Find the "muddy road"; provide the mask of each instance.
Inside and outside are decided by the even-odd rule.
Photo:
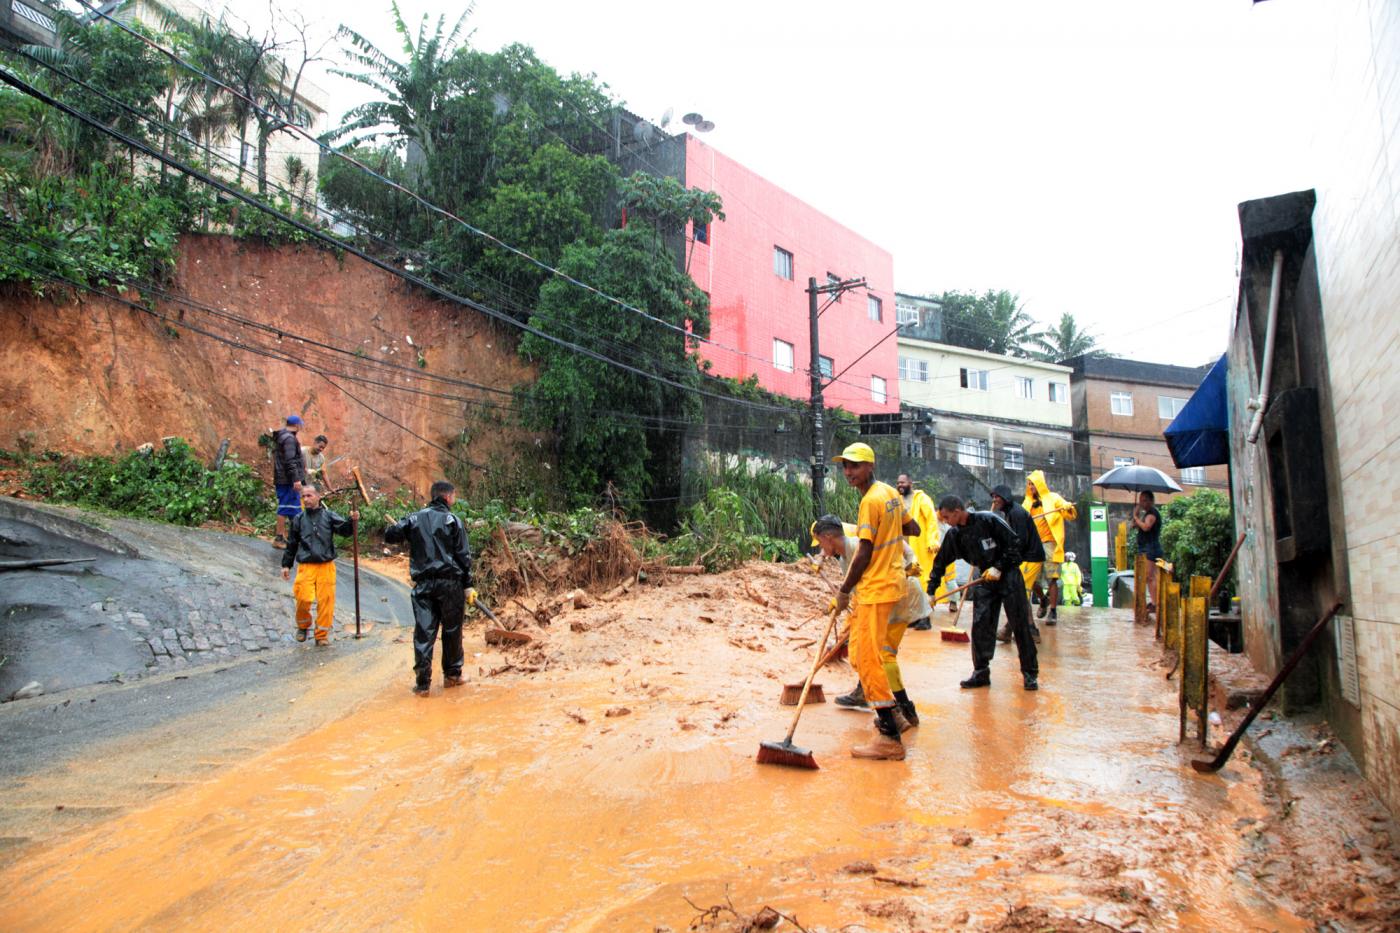
[[[9,930],[460,928],[482,930],[681,930],[694,923],[732,929],[767,904],[812,930],[969,928],[1283,930],[1311,928],[1291,903],[1245,870],[1253,856],[1239,828],[1270,818],[1258,773],[1239,761],[1217,776],[1201,777],[1186,766],[1193,747],[1176,748],[1176,688],[1162,678],[1155,642],[1119,611],[1069,611],[1041,642],[1041,692],[1022,692],[1013,651],[998,651],[991,690],[959,691],[969,666],[967,645],[941,642],[936,631],[909,634],[900,658],[923,720],[902,763],[853,761],[847,751],[871,729],[869,715],[810,706],[797,735],[822,764],[816,773],[757,766],[758,741],[783,737],[791,711],[776,704],[783,681],[799,680],[820,627],[818,595],[796,571],[761,565],[717,577],[677,578],[531,629],[537,643],[507,655],[485,649],[478,626],[468,632],[468,686],[423,700],[410,695],[409,646],[391,629],[257,698],[267,717],[204,709],[190,725],[202,734],[217,727],[226,756],[199,778],[177,783],[141,805],[127,784],[121,806],[81,831],[38,833],[0,870],[0,927]],[[0,796],[7,810],[58,786],[100,807],[105,785],[83,777],[175,769],[181,754],[172,741],[145,750],[138,732],[103,745],[90,757],[35,771]],[[855,682],[847,664],[835,664],[818,676],[831,697]]]

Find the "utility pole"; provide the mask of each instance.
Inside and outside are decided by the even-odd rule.
[[[866,287],[865,277],[829,283],[819,287],[815,277],[809,277],[807,292],[809,300],[810,358],[811,391],[810,401],[813,433],[811,465],[812,495],[815,518],[824,513],[824,481],[827,468],[825,452],[823,383],[819,336],[819,318],[826,308],[846,291]],[[825,306],[819,306],[818,295],[831,295]]]

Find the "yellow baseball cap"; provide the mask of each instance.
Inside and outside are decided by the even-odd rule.
[[[862,443],[853,443],[845,448],[841,454],[832,458],[832,462],[875,463],[875,455],[873,450],[869,445]]]

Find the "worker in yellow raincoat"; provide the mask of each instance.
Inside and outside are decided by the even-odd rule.
[[[1045,558],[1043,563],[1026,563],[1021,566],[1027,592],[1031,592],[1040,573],[1045,573],[1047,587],[1046,596],[1042,601],[1036,617],[1044,619],[1049,614],[1046,625],[1055,626],[1062,563],[1065,559],[1064,548],[1067,521],[1074,521],[1078,515],[1074,505],[1060,495],[1049,490],[1043,471],[1036,470],[1027,475],[1026,492],[1023,506],[1035,522],[1044,550]]]
[[[1070,606],[1079,606],[1082,601],[1081,587],[1082,583],[1082,573],[1076,562],[1076,556],[1074,552],[1066,552],[1061,571],[1061,594],[1064,604]]]
[[[905,538],[920,568],[919,583],[921,589],[927,590],[929,575],[941,541],[941,534],[933,501],[927,493],[914,487],[910,475],[902,473],[897,476],[896,487],[904,502],[906,514],[919,524],[921,534]],[[933,626],[926,615],[913,621],[908,627],[915,630],[930,630]],[[953,574],[950,570],[948,577],[940,583],[935,593],[935,599],[942,597],[949,587]]]

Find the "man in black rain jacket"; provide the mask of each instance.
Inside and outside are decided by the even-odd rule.
[[[287,544],[281,560],[283,580],[289,579],[293,563],[298,564],[293,590],[296,607],[295,617],[297,641],[304,642],[312,625],[312,604],[316,604],[315,623],[315,644],[321,648],[329,645],[334,616],[336,578],[334,534],[352,534],[352,521],[358,519],[358,512],[352,510],[350,519],[344,518],[321,505],[320,493],[316,486],[308,483],[300,487],[302,511],[289,519]]]
[[[455,501],[455,486],[442,479],[432,485],[430,494],[432,499],[428,506],[386,527],[384,536],[387,543],[408,542],[410,549],[410,575],[415,584],[412,595],[415,624],[414,642],[416,682],[413,693],[427,697],[430,688],[434,647],[440,627],[442,634],[442,666],[445,688],[464,684],[462,633],[464,604],[475,604],[476,590],[471,588],[471,557],[466,528],[450,508]]]
[[[1017,640],[1025,690],[1038,690],[1038,665],[1034,645],[1029,636],[1029,608],[1020,571],[1021,541],[1008,523],[995,512],[967,511],[961,498],[946,495],[938,505],[939,520],[951,527],[944,537],[929,577],[930,581],[940,580],[947,567],[959,558],[968,562],[982,581],[972,589],[974,613],[971,632],[971,647],[974,669],[970,677],[960,682],[961,687],[968,689],[990,685],[990,664],[994,655],[997,619],[1004,607],[1014,631],[1021,629],[1026,636]]]

